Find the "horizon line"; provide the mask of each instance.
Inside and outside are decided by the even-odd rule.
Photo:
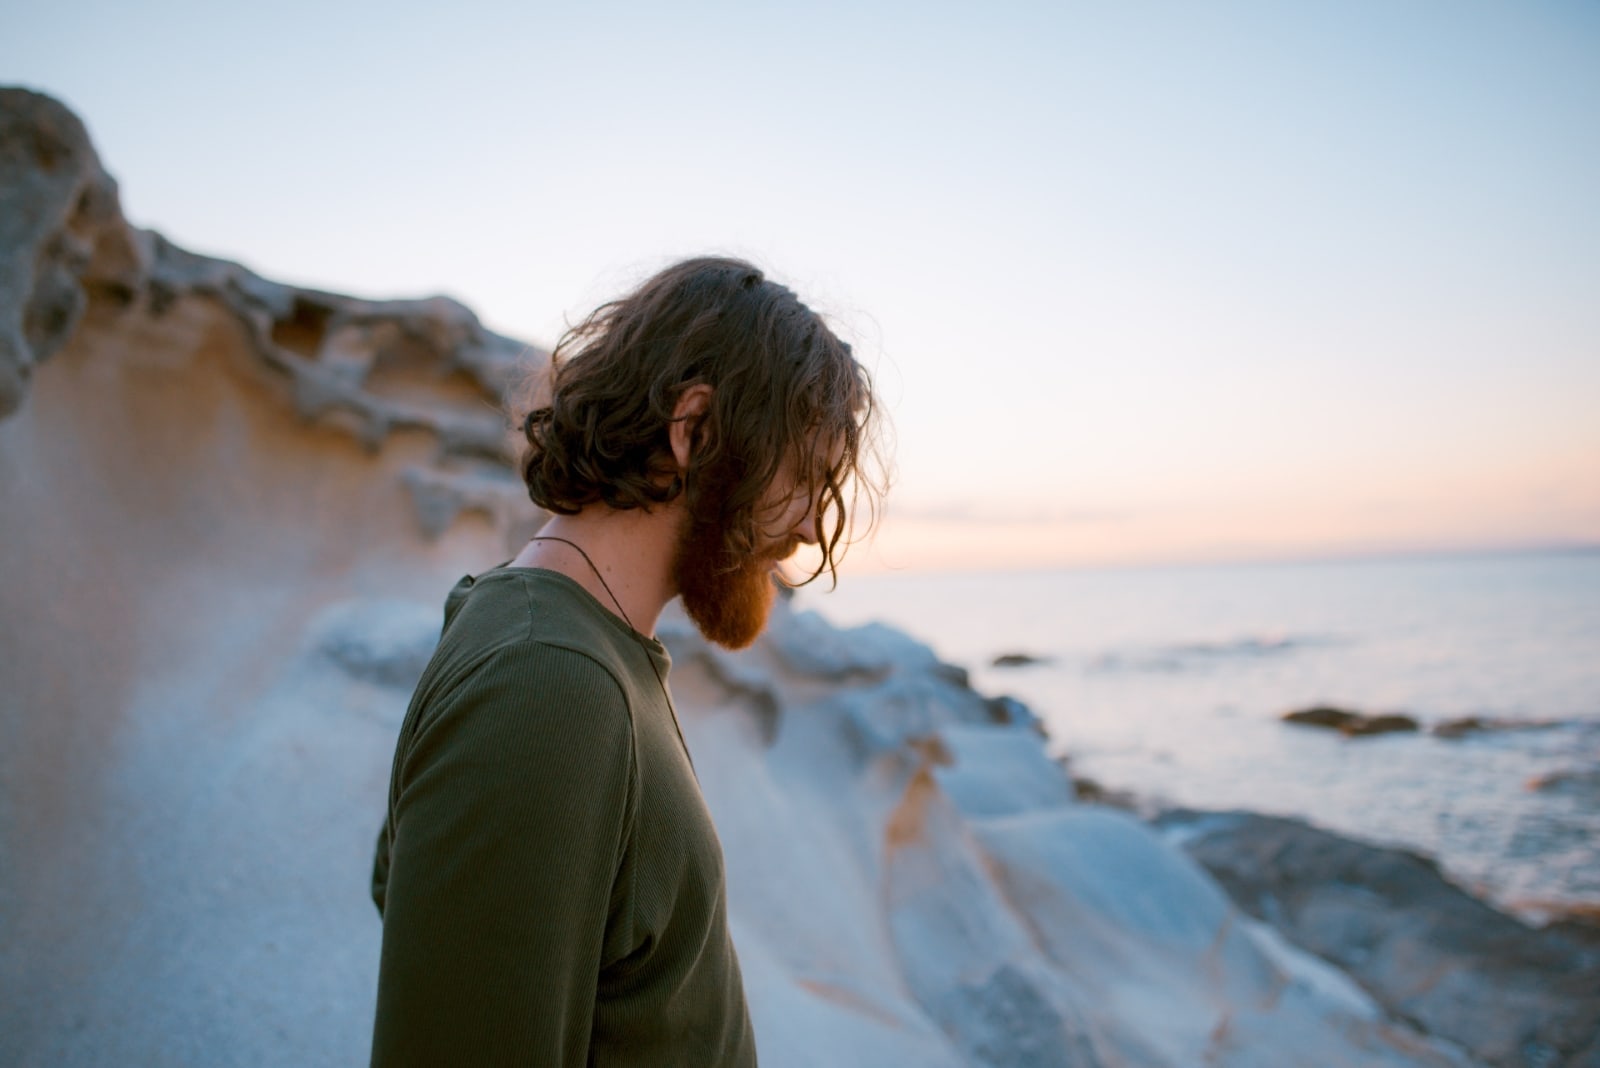
[[[1260,567],[1350,563],[1368,563],[1532,556],[1577,556],[1600,555],[1600,540],[1591,541],[1516,543],[1470,547],[1437,547],[1334,550],[1315,552],[1214,558],[1182,557],[1148,560],[1027,564],[883,566],[863,570],[856,577],[938,574],[1011,574],[1096,571],[1176,570],[1215,567]],[[851,569],[848,564],[842,566],[841,580],[849,579]]]

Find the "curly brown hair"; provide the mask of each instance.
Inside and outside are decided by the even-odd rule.
[[[683,495],[692,515],[720,523],[726,551],[736,556],[755,552],[762,541],[758,508],[787,461],[800,483],[816,493],[815,532],[822,559],[804,583],[835,570],[850,540],[851,518],[864,503],[870,531],[888,482],[882,459],[879,418],[870,376],[819,315],[753,265],[737,259],[708,257],[685,260],[659,272],[630,294],[603,305],[563,336],[553,352],[542,396],[521,421],[525,442],[520,466],[532,501],[548,511],[571,515],[596,502],[615,509],[650,508]],[[668,434],[682,391],[702,383],[713,387],[709,408],[693,431],[689,469],[679,477]]]

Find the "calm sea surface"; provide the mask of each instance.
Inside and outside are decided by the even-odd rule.
[[[1433,854],[1457,882],[1536,916],[1539,902],[1600,902],[1600,553],[1543,554],[1116,570],[851,576],[833,593],[801,591],[798,602],[845,626],[874,619],[890,623],[931,644],[944,659],[967,666],[980,692],[1013,694],[1032,706],[1050,728],[1052,751],[1067,758],[1074,773],[1155,802],[1300,815],[1333,830]],[[1320,702],[1367,712],[1403,712],[1429,725],[1461,716],[1491,717],[1531,725],[1447,739],[1424,732],[1356,738],[1280,723],[1281,713]],[[1030,653],[1046,662],[1016,669],[989,666],[1000,653]]]

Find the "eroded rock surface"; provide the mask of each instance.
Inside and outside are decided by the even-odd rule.
[[[919,1037],[944,1038],[943,1053],[903,1063],[994,1065],[1466,1065],[1475,1060],[1394,1020],[1351,981],[1239,912],[1205,871],[1134,816],[1076,802],[1071,778],[1048,756],[1031,721],[997,722],[987,702],[925,647],[885,627],[834,630],[816,615],[782,610],[757,646],[737,656],[708,646],[679,615],[668,615],[661,630],[674,655],[673,689],[727,853],[730,902],[740,951],[800,981],[751,985],[758,1029],[797,1015],[814,1021],[838,1005],[858,1010],[829,1024],[875,1050],[915,1020]],[[826,1007],[796,1004],[815,990],[834,995]],[[902,1063],[835,1052],[841,1063]],[[795,642],[808,651],[796,670]]]
[[[116,184],[101,167],[81,121],[58,101],[26,90],[0,87],[0,419],[13,413],[23,402],[35,367],[60,349],[78,326],[92,291],[113,301],[124,300],[143,285],[148,251],[121,216]]]
[[[1183,830],[1184,847],[1212,873],[1247,912],[1274,925],[1299,945],[1342,967],[1391,1011],[1434,1034],[1452,1039],[1494,1065],[1578,1066],[1595,1064],[1600,1056],[1600,944],[1562,928],[1537,930],[1483,903],[1444,878],[1433,860],[1408,851],[1371,846],[1329,833],[1297,820],[1243,813],[1200,813],[1178,810],[1161,817],[1162,825]]]

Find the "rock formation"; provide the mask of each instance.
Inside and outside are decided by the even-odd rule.
[[[413,679],[435,639],[443,594],[462,572],[493,566],[538,521],[504,462],[499,402],[527,347],[490,333],[450,300],[367,302],[271,283],[238,265],[192,255],[126,223],[80,123],[49,98],[16,90],[0,93],[0,318],[6,419],[0,422],[0,731],[0,1064],[347,1065],[364,1061],[369,1038],[380,928],[366,888],[397,726]],[[708,647],[679,616],[663,621],[686,733],[725,846],[731,918],[765,1065],[1266,1066],[1471,1065],[1476,1059],[1392,1016],[1346,976],[1239,910],[1196,862],[1130,814],[1080,803],[1024,708],[983,698],[914,639],[879,625],[844,632],[783,604],[764,640],[738,656]]]
[[[991,660],[991,667],[1025,667],[1049,662],[1049,658],[1028,653],[1015,652],[999,654]]]
[[[1445,879],[1434,862],[1411,852],[1356,843],[1294,820],[1243,813],[1200,813],[1174,809],[1160,818],[1162,825],[1179,830],[1186,849],[1210,871],[1249,914],[1271,924],[1301,946],[1342,967],[1390,1011],[1477,1052],[1492,1065],[1600,1065],[1600,956],[1595,939],[1558,927],[1536,930],[1476,899]]]
[[[1282,718],[1284,722],[1297,725],[1334,729],[1349,737],[1360,737],[1397,732],[1416,732],[1420,727],[1413,717],[1400,714],[1382,714],[1370,715],[1327,706],[1319,706],[1285,713]]]
[[[1510,719],[1491,717],[1468,716],[1443,720],[1433,725],[1430,731],[1437,737],[1455,739],[1488,732],[1508,732],[1549,729],[1562,726],[1561,721],[1549,720]]]

